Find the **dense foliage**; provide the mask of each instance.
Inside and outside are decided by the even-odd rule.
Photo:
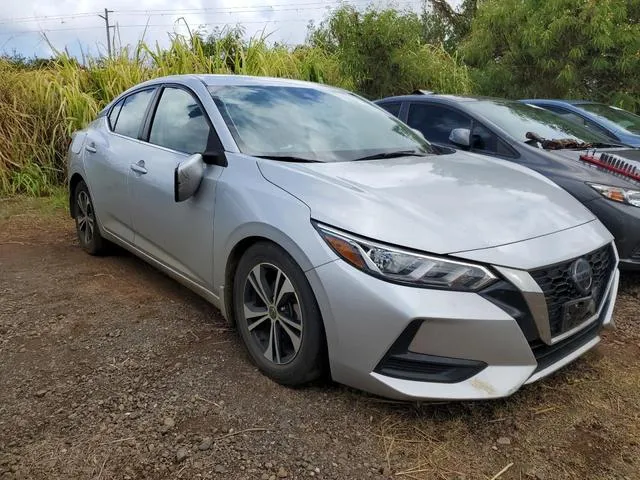
[[[46,60],[17,57],[0,59],[0,194],[23,192],[35,195],[46,194],[64,179],[64,155],[71,131],[87,124],[110,99],[132,85],[160,75],[186,73],[225,73],[290,77],[341,86],[371,98],[407,93],[419,87],[446,93],[475,93],[518,98],[533,96],[578,97],[597,99],[640,111],[640,0],[462,0],[454,10],[447,0],[425,0],[421,13],[395,10],[357,9],[346,4],[333,12],[319,25],[310,25],[306,43],[293,48],[268,42],[263,38],[247,39],[241,26],[201,34],[196,32],[188,38],[175,37],[169,49],[151,48],[144,44],[120,51],[114,58],[87,59],[84,65],[62,54]]]
[[[346,5],[337,11],[318,27],[310,29],[308,41],[311,47],[330,52],[337,59],[342,75],[353,80],[355,89],[363,95],[374,98],[410,92],[418,88],[429,88],[440,91],[468,93],[471,87],[468,70],[445,50],[441,44],[429,44],[425,42],[423,22],[417,14],[408,12],[402,13],[395,10],[370,10],[362,12]]]
[[[514,97],[566,97],[595,99],[613,103],[635,110],[640,108],[640,0],[486,0],[477,11],[470,33],[461,46],[465,61],[472,66],[478,92],[499,96]]]

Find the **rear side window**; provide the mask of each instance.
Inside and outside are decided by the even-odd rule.
[[[182,89],[169,87],[164,89],[156,110],[150,133],[149,142],[153,144],[190,154],[205,152],[211,130],[208,122],[200,105],[191,94]]]
[[[472,123],[470,118],[460,112],[444,107],[436,105],[420,104],[411,104],[409,110],[407,122],[410,126],[422,132],[426,139],[431,142],[446,144],[450,144],[449,137],[452,130],[456,128],[465,128],[470,130]]]
[[[152,88],[135,93],[126,97],[123,102],[113,128],[114,132],[133,138],[137,138],[148,107],[154,91]]]
[[[381,107],[396,117],[399,117],[400,113],[401,105],[401,103],[383,103],[385,104],[380,104]]]

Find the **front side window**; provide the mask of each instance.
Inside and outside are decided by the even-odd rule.
[[[474,122],[474,126],[471,135],[471,146],[472,150],[482,153],[487,153],[496,155],[513,157],[514,153],[503,140],[481,124]]]
[[[114,132],[133,138],[138,138],[139,133],[148,107],[154,93],[154,89],[148,89],[130,95],[125,98],[113,128]]]
[[[351,93],[337,89],[309,86],[265,85],[237,85],[233,86],[210,86],[210,92],[241,152],[252,156],[287,157],[313,161],[328,162],[353,161],[368,156],[403,151],[422,153],[434,153],[433,148],[423,139],[400,121],[390,116],[375,105]]]
[[[188,154],[205,152],[210,134],[210,128],[204,113],[199,104],[190,93],[182,89],[176,88],[164,88],[156,110],[150,132],[149,141],[150,143]]]
[[[453,129],[460,128],[471,129],[471,119],[465,115],[452,109],[437,105],[432,105],[415,103],[410,105],[407,123],[412,127],[422,132],[426,139],[435,143],[446,144],[450,144],[449,137]]]
[[[380,104],[381,107],[396,117],[400,117],[401,103],[397,102],[392,102],[394,103],[386,103]]]

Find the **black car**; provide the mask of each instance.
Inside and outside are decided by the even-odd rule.
[[[382,99],[376,103],[424,135],[432,143],[440,147],[462,149],[493,157],[497,160],[510,161],[530,168],[547,177],[573,195],[596,215],[615,237],[622,269],[640,269],[640,151],[613,144],[611,139],[591,131],[542,108],[515,101],[477,97],[465,97],[415,92],[416,94]]]

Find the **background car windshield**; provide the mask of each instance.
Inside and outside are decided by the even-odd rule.
[[[210,87],[210,92],[242,153],[257,156],[287,156],[325,162],[348,161],[374,154],[408,150],[433,154],[432,147],[411,129],[380,108],[352,94],[338,90],[291,86],[225,86],[221,87]]]
[[[612,143],[606,137],[602,136],[561,117],[561,116],[542,108],[518,102],[500,101],[491,101],[481,100],[467,103],[469,109],[491,121],[518,140],[523,142],[527,140],[526,136],[527,132],[532,132],[548,140],[557,139],[572,139],[580,142],[591,143]]]
[[[580,108],[610,121],[631,133],[640,134],[640,117],[630,112],[612,107],[604,104],[587,104],[589,103],[576,105]]]

